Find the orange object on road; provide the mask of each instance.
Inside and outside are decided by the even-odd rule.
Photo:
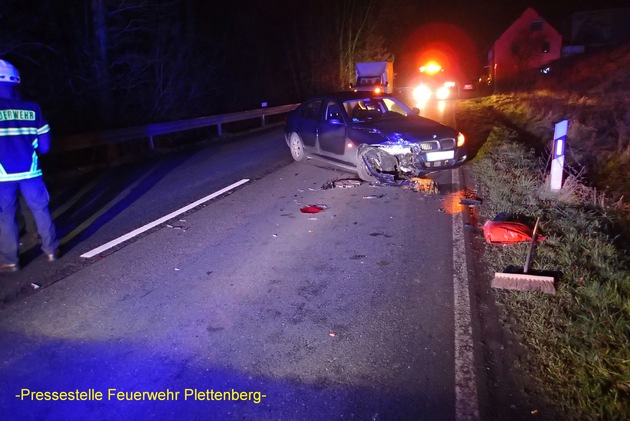
[[[521,242],[527,242],[531,241],[533,233],[532,229],[528,226],[522,223],[506,221],[487,221],[483,226],[484,236],[488,244],[509,244]],[[537,242],[544,240],[544,236],[537,235]]]

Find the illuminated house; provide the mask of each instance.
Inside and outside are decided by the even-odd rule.
[[[497,87],[507,86],[512,82],[526,80],[547,64],[561,57],[562,35],[555,29],[537,12],[529,7],[494,43],[488,53],[488,65],[489,75]]]

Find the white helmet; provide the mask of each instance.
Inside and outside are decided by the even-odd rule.
[[[18,70],[9,62],[4,60],[0,60],[0,82],[3,82],[15,84],[20,84],[20,78]]]

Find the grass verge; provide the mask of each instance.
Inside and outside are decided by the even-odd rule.
[[[547,161],[538,158],[534,147],[523,139],[531,134],[503,124],[493,123],[486,141],[470,165],[479,183],[483,200],[482,219],[491,219],[501,212],[541,219],[541,226],[546,239],[537,249],[532,269],[561,272],[557,295],[552,296],[534,292],[519,292],[496,290],[496,298],[502,309],[503,321],[509,329],[517,333],[529,352],[523,366],[539,384],[560,419],[599,420],[623,420],[630,414],[630,268],[628,257],[622,246],[621,226],[627,223],[628,216],[620,202],[609,203],[602,196],[594,195],[591,188],[584,186],[578,176],[567,177],[561,194],[552,194],[546,188]],[[523,265],[527,249],[527,243],[508,246],[486,245],[485,257],[491,271],[502,271],[509,265]],[[484,120],[476,118],[476,124]]]

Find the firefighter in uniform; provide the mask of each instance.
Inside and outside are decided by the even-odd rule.
[[[41,241],[41,247],[49,261],[55,261],[59,257],[58,242],[55,227],[48,208],[49,197],[38,161],[38,153],[44,154],[48,152],[50,145],[50,129],[37,103],[21,100],[17,90],[20,80],[18,70],[10,63],[0,59],[0,272],[14,272],[20,269],[19,260],[19,230],[16,220],[18,193],[22,194],[33,215]]]

